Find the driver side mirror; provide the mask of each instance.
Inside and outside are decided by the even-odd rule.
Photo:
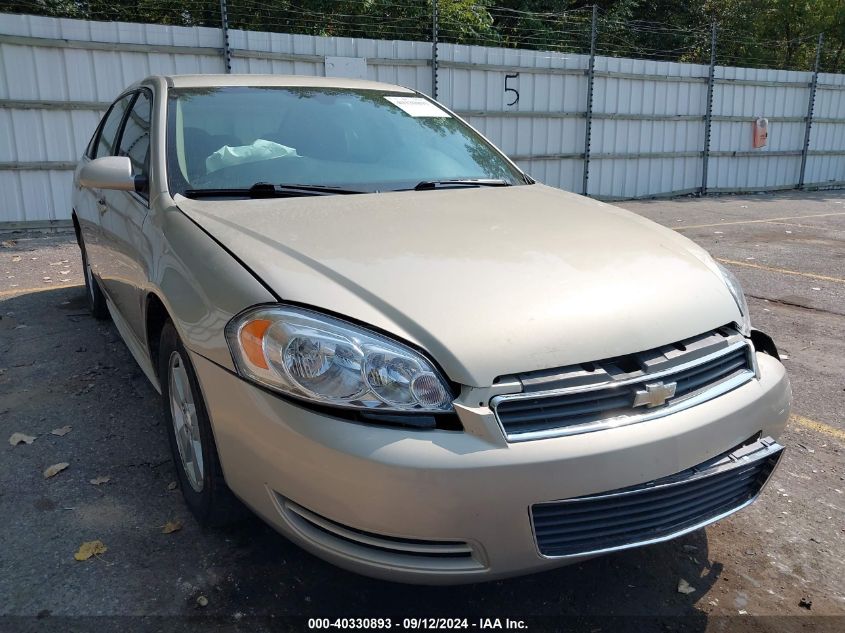
[[[79,181],[82,186],[88,188],[143,192],[148,184],[146,176],[137,176],[133,174],[130,159],[125,156],[107,156],[92,160],[83,166],[79,175]]]

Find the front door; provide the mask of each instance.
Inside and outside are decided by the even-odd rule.
[[[143,306],[143,295],[147,286],[149,253],[149,245],[143,234],[143,225],[149,210],[148,189],[137,191],[108,191],[104,193],[106,205],[101,217],[107,254],[101,266],[101,277],[107,295],[138,342],[145,341]],[[149,178],[149,168],[152,96],[148,89],[142,89],[138,93],[125,120],[118,142],[116,155],[130,157],[134,175]]]
[[[79,221],[86,253],[91,271],[98,279],[102,279],[102,265],[107,255],[105,248],[103,217],[107,209],[106,191],[101,189],[85,188],[77,184],[79,192],[76,202],[75,211]],[[117,139],[124,117],[134,97],[134,93],[123,96],[114,102],[100,124],[97,136],[92,142],[87,151],[83,162],[97,158],[114,155]]]

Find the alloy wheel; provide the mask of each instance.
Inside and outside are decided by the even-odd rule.
[[[169,366],[169,385],[170,407],[176,442],[183,470],[190,485],[198,493],[202,491],[204,483],[204,468],[202,446],[199,424],[195,402],[184,360],[177,350],[170,355]]]

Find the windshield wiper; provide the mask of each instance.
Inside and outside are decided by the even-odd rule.
[[[278,198],[304,196],[337,195],[366,193],[361,191],[332,186],[299,184],[275,184],[263,182],[259,182],[248,188],[189,189],[184,191],[184,195],[189,198],[218,197],[247,197],[256,199],[267,198]]]
[[[473,187],[496,187],[511,186],[511,183],[500,179],[453,179],[449,180],[431,180],[419,182],[413,189],[417,191],[454,187],[458,188]]]

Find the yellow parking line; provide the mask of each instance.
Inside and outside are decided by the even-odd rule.
[[[791,414],[789,421],[798,425],[836,438],[845,442],[845,430],[795,414]]]
[[[801,276],[814,279],[839,283],[845,283],[845,279],[817,274],[797,271],[747,262],[748,261],[739,261],[722,258],[715,258],[720,262],[737,266],[741,266],[763,270],[771,272]]]
[[[69,284],[67,285],[55,285],[43,287],[27,288],[17,288],[12,290],[0,291],[0,298],[5,297],[17,296],[22,295],[48,291],[57,289],[74,288],[82,287],[82,284]]]
[[[774,218],[738,221],[724,222],[696,225],[691,225],[672,227],[675,230],[679,230],[701,228],[706,228],[730,225],[736,225],[754,223],[762,223],[813,218],[836,216],[845,215],[845,212],[834,212],[830,213],[808,215]]]
[[[830,230],[825,227],[814,225],[809,225],[792,222],[769,221],[768,223],[778,226],[794,227],[805,228],[815,230]]]

